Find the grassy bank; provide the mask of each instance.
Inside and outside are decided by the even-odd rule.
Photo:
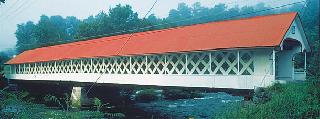
[[[0,91],[0,107],[1,113],[0,118],[7,118],[28,119],[38,118],[47,119],[51,118],[58,119],[66,119],[70,118],[74,119],[91,118],[102,118],[104,117],[104,113],[97,111],[89,111],[69,110],[67,111],[57,108],[48,107],[42,104],[39,104],[33,103],[33,98],[29,97],[27,92],[9,92],[5,90],[7,89],[3,89],[1,90]]]
[[[230,105],[225,112],[219,114],[214,116],[214,118],[246,118],[250,119],[265,118],[272,119],[272,118],[276,119],[285,118],[315,118],[320,119],[320,80],[316,78],[307,80],[306,82],[293,83],[281,84],[274,84],[273,86],[266,88],[266,89],[255,94],[253,100],[246,102],[239,103]]]

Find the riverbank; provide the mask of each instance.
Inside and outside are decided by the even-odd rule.
[[[320,82],[319,78],[310,79],[303,82],[292,82],[285,84],[281,84],[277,83],[272,86],[258,92],[254,96],[253,100],[249,101],[245,103],[240,103],[237,105],[234,104],[232,108],[228,111],[218,114],[215,118],[247,118],[251,119],[260,118],[275,119],[282,118],[280,119],[289,118],[295,118],[299,119],[304,118],[316,119],[320,118]]]

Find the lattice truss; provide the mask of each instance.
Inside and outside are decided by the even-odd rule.
[[[253,52],[246,50],[241,50],[239,51],[224,51],[204,52],[182,53],[177,53],[158,55],[136,56],[117,57],[103,58],[93,58],[81,59],[58,61],[45,62],[22,64],[11,65],[7,65],[5,69],[7,73],[18,74],[42,74],[65,73],[94,73],[117,74],[181,74],[200,74],[223,75],[250,75],[254,74],[254,58]]]

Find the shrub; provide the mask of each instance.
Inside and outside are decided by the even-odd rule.
[[[274,83],[273,85],[266,88],[267,92],[274,93],[278,93],[283,92],[284,88],[283,84],[281,84],[277,82],[278,83]]]
[[[316,78],[317,77],[312,77],[308,79],[307,82],[308,82],[307,85],[307,92],[311,95],[318,98],[320,101],[320,77]]]
[[[143,102],[147,102],[154,101],[158,99],[158,95],[155,89],[147,89],[143,90],[140,90],[142,91],[138,92],[135,98],[136,101]]]
[[[256,104],[263,103],[265,103],[271,99],[273,94],[283,92],[284,88],[284,86],[283,85],[279,83],[277,83],[273,84],[273,85],[266,88],[260,88],[256,90],[255,91],[254,95],[253,96],[252,102]]]
[[[312,85],[311,88],[309,83],[290,83],[281,85],[277,84],[270,87],[265,90],[273,96],[269,100],[264,103],[258,103],[256,104],[252,102],[248,102],[247,104],[241,105],[237,107],[231,111],[224,114],[221,118],[315,118],[320,117],[320,103],[319,98],[313,95],[312,93],[308,92],[308,90],[313,89],[320,88]]]
[[[126,116],[122,113],[106,113],[106,115],[104,115],[108,118],[106,119],[124,119],[125,117]]]
[[[94,106],[96,107],[96,111],[100,111],[103,106],[102,102],[99,98],[95,97],[93,103],[94,101]]]
[[[57,104],[65,111],[69,111],[71,106],[71,102],[72,104],[69,94],[65,93],[64,92],[64,97],[60,98],[57,97],[49,94],[44,97],[44,100],[47,102],[52,102]],[[81,106],[79,101],[78,105],[79,104],[78,106],[80,107]]]
[[[201,93],[194,91],[185,90],[181,89],[165,89],[163,93],[163,94],[165,97],[165,99],[172,100],[183,99],[198,98],[203,97],[203,95]]]
[[[3,88],[5,89],[0,90],[0,108],[5,108],[3,107],[8,105],[15,104],[25,101],[26,102],[30,102],[34,99],[29,97],[29,93],[25,91],[15,92],[16,93],[9,92],[7,91],[8,87]]]
[[[77,111],[79,110],[74,111],[68,110],[69,111],[63,110],[58,110],[47,107],[45,105],[41,104],[37,104],[31,103],[32,98],[28,97],[29,92],[12,92],[6,91],[7,88],[0,90],[0,97],[1,95],[0,104],[0,108],[1,112],[0,118],[16,118],[21,119],[38,118],[42,118],[47,119],[51,118],[58,119],[66,119],[70,118],[72,119],[93,118],[104,118],[104,113],[97,111]],[[62,100],[61,100],[56,97],[51,95],[47,95],[46,97],[48,101],[53,101],[57,103],[60,102],[60,104],[63,103],[68,103],[66,102],[62,102],[68,99]],[[69,99],[69,97],[64,97]]]

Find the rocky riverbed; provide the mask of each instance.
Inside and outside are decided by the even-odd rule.
[[[155,115],[155,117],[162,118],[170,118],[179,119],[188,118],[205,119],[209,118],[214,114],[224,109],[226,105],[230,103],[235,102],[243,101],[244,99],[243,97],[237,96],[233,96],[229,94],[220,92],[216,93],[205,93],[203,98],[186,99],[172,100],[160,100],[147,103],[138,103],[134,104],[134,106],[147,112],[147,113],[151,113]]]

